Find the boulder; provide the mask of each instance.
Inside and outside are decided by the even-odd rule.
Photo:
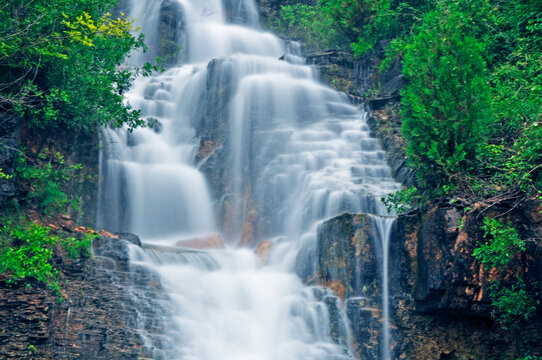
[[[336,290],[340,289],[337,294],[342,297],[377,295],[381,287],[379,275],[379,265],[377,259],[380,255],[377,246],[377,236],[369,215],[363,214],[353,214],[345,213],[323,223],[319,228],[317,238],[318,267],[320,282]]]

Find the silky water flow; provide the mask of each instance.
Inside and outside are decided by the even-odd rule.
[[[298,44],[285,42],[260,27],[254,0],[171,0],[178,10],[177,39],[179,44],[178,65],[148,78],[138,78],[125,99],[155,126],[129,132],[125,129],[104,129],[98,225],[111,230],[135,232],[143,239],[144,247],[131,246],[131,263],[148,267],[159,274],[168,299],[167,306],[174,316],[172,329],[167,332],[169,346],[156,346],[158,340],[145,336],[144,318],[140,330],[152,357],[156,359],[222,360],[352,359],[353,355],[349,341],[332,341],[328,306],[321,300],[333,292],[322,287],[304,285],[295,272],[296,257],[302,247],[314,244],[318,227],[322,221],[344,212],[371,213],[381,236],[386,261],[391,223],[378,199],[397,188],[377,140],[370,136],[363,111],[350,104],[347,96],[319,83],[317,71],[304,63]],[[226,129],[214,129],[215,133],[222,131],[222,146],[228,162],[216,165],[226,169],[228,188],[221,194],[210,186],[195,160],[204,128],[217,125],[209,121],[209,114],[218,112]],[[160,42],[160,0],[133,0],[129,15],[139,22],[150,44],[150,54],[135,53],[131,60],[135,65],[153,56],[153,47]],[[257,241],[268,240],[274,243],[269,258],[264,265],[251,248],[236,246],[250,213],[256,213],[260,226]],[[204,237],[222,233],[227,249],[182,251],[173,247],[178,240]],[[384,309],[383,359],[390,359],[388,310]],[[230,198],[228,229],[223,228],[216,209]],[[384,285],[383,304],[387,307],[387,285]],[[387,265],[383,263],[383,276],[387,279]],[[347,322],[343,313],[340,321]]]

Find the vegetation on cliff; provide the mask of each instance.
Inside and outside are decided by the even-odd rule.
[[[54,259],[55,254],[63,254],[72,261],[77,261],[80,257],[88,257],[92,240],[95,235],[91,233],[82,233],[75,236],[52,234],[50,228],[27,221],[22,218],[11,218],[3,217],[4,224],[0,231],[0,272],[11,274],[8,283],[14,283],[18,281],[24,281],[27,286],[31,286],[34,281],[43,282],[60,296],[60,286],[58,277],[59,273],[55,266]]]
[[[76,260],[88,252],[92,236],[75,233],[71,235],[44,226],[54,222],[54,216],[78,209],[80,200],[68,191],[86,175],[82,165],[75,163],[61,151],[67,146],[58,143],[73,141],[77,135],[91,136],[100,126],[108,124],[132,128],[144,124],[140,114],[124,102],[123,94],[128,90],[134,77],[139,74],[147,74],[156,68],[148,64],[140,69],[127,68],[125,64],[132,50],[145,50],[142,35],[134,37],[133,21],[121,13],[117,18],[109,13],[119,0],[12,0],[0,3],[0,114],[17,115],[28,149],[14,147],[12,143],[0,138],[1,154],[10,153],[9,168],[0,169],[0,180],[15,181],[17,192],[14,199],[0,210],[0,272],[9,274],[12,281],[23,280],[30,284],[35,280],[46,283],[52,289],[59,291],[58,272],[55,268],[53,258],[58,255]],[[54,138],[52,149],[44,146],[46,138]],[[30,222],[29,213],[34,214]]]
[[[116,19],[108,12],[117,2],[113,0],[37,1],[13,0],[0,4],[0,110],[13,111],[23,117],[29,126],[44,128],[62,127],[71,129],[93,131],[96,125],[110,123],[136,125],[141,124],[139,113],[123,103],[123,94],[129,87],[134,74],[133,70],[122,67],[131,50],[144,47],[143,38],[132,36],[132,21],[123,16]]]
[[[430,0],[424,1],[318,0],[314,6],[291,1],[281,9],[281,18],[273,24],[284,33],[289,31],[311,49],[326,49],[337,40],[335,48],[350,48],[354,56],[361,57],[383,49],[380,71],[385,71],[389,64],[400,60],[406,83],[401,92],[402,135],[406,140],[408,162],[417,172],[416,186],[391,195],[386,203],[402,211],[412,202],[422,207],[429,202],[443,200],[461,203],[467,212],[473,209],[480,212],[486,241],[480,244],[473,255],[487,267],[488,272],[504,271],[511,257],[526,251],[526,241],[519,236],[517,225],[504,221],[506,213],[530,201],[539,202],[542,195],[542,2],[535,0]],[[536,284],[526,284],[519,278],[515,285],[506,287],[495,281],[492,286],[491,300],[497,320],[506,328],[516,327],[534,313],[537,297]],[[533,229],[530,245],[541,247],[540,235]],[[490,217],[483,213],[490,209],[503,209]]]
[[[542,4],[538,1],[510,1],[454,0],[413,2],[403,1],[347,0],[319,0],[315,6],[300,4],[282,6],[281,18],[275,24],[284,31],[291,31],[315,48],[326,48],[339,37],[346,40],[337,46],[343,47],[348,43],[356,56],[363,56],[381,41],[388,56],[383,62],[383,70],[393,57],[402,57],[404,76],[409,80],[402,93],[403,136],[408,140],[408,156],[410,164],[418,170],[420,188],[434,197],[459,192],[473,200],[513,200],[528,196],[537,196],[542,188],[542,132],[541,127],[542,105]]]

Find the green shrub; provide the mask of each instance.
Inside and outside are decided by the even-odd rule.
[[[132,21],[122,16],[116,19],[107,13],[119,0],[37,0],[33,1],[11,0],[1,4],[0,31],[0,110],[16,111],[30,126],[49,129],[61,126],[76,131],[93,131],[97,126],[110,123],[134,126],[142,125],[140,113],[123,104],[123,94],[129,87],[136,72],[123,65],[132,50],[144,47],[143,37],[132,37]]]
[[[0,272],[10,274],[10,283],[20,280],[28,281],[32,279],[43,283],[59,294],[60,287],[58,277],[58,269],[54,268],[53,258],[55,250],[60,246],[70,259],[76,260],[89,254],[91,244],[95,234],[83,234],[79,237],[65,237],[51,234],[49,228],[35,224],[18,220],[11,220],[4,218],[2,222],[7,223],[0,230],[0,234],[2,241],[2,247],[0,251]],[[27,282],[27,286],[31,286],[31,282]]]
[[[486,84],[486,67],[482,56],[483,46],[475,37],[469,35],[470,17],[461,12],[459,6],[453,3],[448,6],[442,6],[426,15],[424,21],[417,30],[416,35],[408,46],[405,54],[403,71],[408,80],[408,84],[402,91],[403,111],[402,109],[403,134],[408,142],[407,154],[410,164],[419,169],[426,183],[433,187],[438,187],[451,181],[460,174],[469,171],[473,168],[483,129],[487,126],[490,107],[489,93]]]
[[[80,209],[77,199],[70,199],[65,190],[66,185],[72,181],[75,181],[82,168],[82,164],[70,165],[66,165],[63,156],[58,152],[49,158],[42,152],[34,163],[30,165],[28,160],[22,156],[18,157],[15,169],[15,173],[17,177],[28,185],[29,189],[27,200],[33,205],[46,215],[51,215],[56,212],[65,212],[69,206],[76,210]]]
[[[489,292],[489,296],[493,309],[492,316],[502,328],[506,330],[518,330],[521,322],[529,320],[536,310],[539,301],[535,301],[537,294],[530,291],[527,286],[521,278],[517,277],[517,282],[508,287],[504,286],[497,280],[493,280],[488,288]],[[479,247],[474,250],[473,256],[487,266],[500,270],[510,262],[513,255],[522,252],[526,251],[526,244],[520,237],[516,229],[510,224],[506,225],[503,221],[488,217],[486,217],[482,228],[485,232],[486,242],[479,244]]]
[[[512,256],[519,252],[524,252],[526,248],[526,244],[520,237],[516,229],[510,224],[506,225],[503,221],[485,216],[482,228],[485,232],[486,241],[480,244],[474,251],[473,256],[484,264],[494,268],[501,268],[510,262]]]
[[[536,311],[536,306],[538,303],[527,290],[524,282],[518,278],[518,281],[509,288],[504,287],[497,281],[493,281],[489,288],[490,291],[489,296],[491,300],[493,308],[493,316],[500,325],[506,330],[518,330],[521,322],[529,320]]]
[[[402,189],[395,192],[387,195],[381,199],[382,202],[385,206],[388,212],[394,212],[400,214],[411,209],[416,206],[417,202],[422,198],[418,191],[416,187],[413,186],[406,189]]]
[[[49,235],[49,229],[34,224],[29,226],[23,226],[19,225],[11,229],[4,227],[3,234],[9,236],[12,242],[19,245],[17,246],[4,248],[0,254],[0,272],[9,272],[12,276],[10,281],[14,281],[18,279],[28,279],[32,278],[45,283],[53,289],[58,290],[57,270],[53,268],[51,263],[53,255],[53,250],[51,247],[59,241],[59,238]]]
[[[303,42],[306,48],[315,50],[336,49],[345,48],[349,45],[347,40],[331,17],[323,11],[319,5],[312,6],[303,4],[296,4],[292,5],[283,5],[280,11],[280,15],[276,21],[271,25],[273,29],[280,33],[287,34],[291,38]]]

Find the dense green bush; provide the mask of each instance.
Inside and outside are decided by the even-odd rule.
[[[513,284],[509,287],[504,287],[497,281],[493,281],[489,288],[490,292],[489,295],[493,308],[492,314],[494,318],[503,329],[514,331],[519,330],[522,323],[529,320],[535,314],[537,305],[539,305],[538,301],[535,301],[536,296],[533,296],[531,292],[527,290],[526,284],[518,277],[516,284]]]
[[[106,12],[117,4],[115,0],[12,0],[0,3],[0,110],[15,111],[26,119],[29,125],[41,128],[52,128],[62,126],[70,129],[91,131],[98,125],[107,123],[124,124],[135,126],[142,124],[139,113],[123,103],[123,93],[127,90],[135,72],[122,66],[130,52],[134,49],[143,47],[143,37],[136,38],[131,35],[132,22],[124,17],[116,19]]]
[[[270,25],[275,31],[302,42],[305,48],[311,50],[339,49],[348,47],[348,43],[347,39],[336,26],[336,24],[331,17],[324,13],[319,6],[314,6],[303,4],[294,4],[292,5],[285,5],[281,7],[280,16],[276,19]]]
[[[502,221],[489,217],[485,217],[482,228],[485,232],[484,234],[486,241],[482,243],[475,249],[473,254],[476,259],[487,265],[491,268],[501,268],[509,263],[513,254],[525,251],[526,247],[525,241],[521,239],[516,229],[510,224],[506,224]]]
[[[529,320],[536,311],[536,306],[540,305],[537,299],[538,295],[533,289],[535,284],[527,284],[518,276],[516,281],[509,285],[503,285],[499,280],[492,280],[489,289],[489,297],[493,308],[492,316],[503,329],[513,331],[519,330],[522,323]],[[510,224],[506,224],[504,221],[485,216],[483,227],[485,240],[473,252],[474,257],[490,269],[502,270],[509,264],[514,255],[526,251],[526,242],[520,238],[518,231]]]
[[[409,84],[403,91],[403,109],[402,113],[403,133],[408,142],[407,152],[409,163],[421,171],[423,179],[433,186],[441,186],[449,182],[451,178],[469,171],[476,165],[475,158],[483,133],[488,124],[490,109],[489,91],[486,85],[486,67],[482,56],[483,46],[474,36],[469,35],[471,18],[459,11],[459,7],[452,3],[448,6],[441,6],[426,15],[423,23],[416,30],[417,34],[407,48],[404,59],[404,71]]]
[[[60,287],[58,277],[58,271],[55,267],[53,261],[54,251],[60,247],[73,261],[89,254],[91,244],[94,234],[83,234],[79,237],[67,236],[61,236],[50,234],[50,229],[39,225],[17,219],[3,218],[1,220],[4,224],[0,231],[0,272],[10,274],[9,282],[13,283],[19,280],[27,281],[27,286],[31,286],[31,280],[36,280],[45,284],[59,294]]]
[[[378,41],[382,39],[392,39],[402,35],[424,14],[422,10],[432,7],[431,1],[421,0],[416,1],[410,0],[401,2],[385,0],[318,0],[315,5],[297,4],[283,5],[279,17],[271,26],[277,31],[297,40],[304,42],[308,48],[320,50],[327,49],[345,49],[350,47],[355,57],[363,56],[367,51],[372,50]]]

